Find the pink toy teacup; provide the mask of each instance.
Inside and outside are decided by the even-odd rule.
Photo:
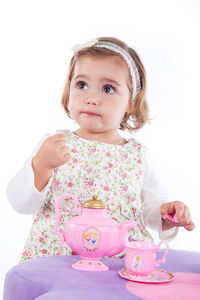
[[[135,241],[133,242],[128,242],[126,246],[126,250],[125,265],[128,270],[134,273],[139,276],[146,276],[152,272],[159,264],[165,262],[165,259],[169,249],[168,245],[166,242],[162,241],[157,245],[156,245],[152,243],[141,241]],[[167,248],[162,258],[163,259],[156,260],[156,252],[159,252],[161,249],[161,244],[165,244]]]

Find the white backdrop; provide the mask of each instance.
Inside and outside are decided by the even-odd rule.
[[[1,204],[0,215],[1,246],[0,251],[0,271],[1,289],[5,272],[18,262],[24,243],[32,222],[31,215],[23,215],[14,211],[7,202],[6,193],[6,184],[29,156],[37,143],[44,134],[59,129],[74,128],[74,123],[68,120],[61,108],[60,101],[68,64],[71,54],[70,48],[75,44],[84,42],[94,37],[105,36],[114,36],[123,40],[133,47],[139,54],[146,68],[148,83],[147,95],[152,119],[151,123],[135,134],[135,137],[145,144],[153,154],[160,171],[160,176],[172,197],[183,201],[189,206],[196,224],[196,229],[192,232],[181,229],[177,238],[169,244],[171,248],[187,250],[200,251],[199,230],[200,197],[198,188],[200,184],[199,175],[200,160],[199,127],[200,94],[199,90],[200,50],[199,38],[200,26],[200,2],[196,0],[168,0],[164,1],[154,0],[139,0],[110,1],[80,0],[71,2],[62,0],[46,0],[22,1],[6,0],[0,2],[0,28],[1,32],[0,79],[1,83],[0,94],[1,107],[0,112],[1,145],[0,166],[0,200]]]

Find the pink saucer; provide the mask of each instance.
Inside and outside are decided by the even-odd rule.
[[[121,270],[118,273],[121,277],[129,280],[134,281],[145,283],[161,283],[168,282],[174,279],[175,276],[170,272],[168,272],[164,270],[160,270],[156,269],[151,273],[147,276],[143,276],[137,275],[134,273],[125,268]]]

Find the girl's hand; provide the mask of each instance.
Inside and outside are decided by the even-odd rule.
[[[37,153],[33,159],[33,165],[36,170],[37,166],[40,169],[51,171],[55,168],[64,164],[70,160],[71,156],[69,152],[69,147],[66,146],[66,136],[63,134],[57,134],[55,135],[50,137],[46,139],[40,147]]]
[[[167,229],[168,228],[175,226],[181,226],[185,228],[186,230],[190,231],[194,229],[195,227],[195,225],[191,219],[191,217],[189,209],[183,202],[179,201],[171,201],[173,202],[168,202],[161,205],[160,209],[160,213],[163,219],[163,228]],[[171,215],[174,219],[178,221],[178,223],[173,222],[166,218],[168,216],[166,215]]]
[[[52,174],[53,169],[64,164],[70,160],[71,156],[69,152],[69,147],[66,146],[66,136],[63,134],[57,134],[55,135],[50,137],[46,139],[40,147],[38,151],[32,161],[32,165],[34,173],[34,183],[37,190],[40,191],[45,187]]]

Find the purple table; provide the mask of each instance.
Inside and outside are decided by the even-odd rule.
[[[51,256],[36,259],[14,266],[6,275],[4,289],[4,295],[3,300],[34,300],[64,300],[68,299],[73,300],[85,299],[86,300],[91,299],[95,300],[99,299],[126,300],[142,299],[130,293],[126,288],[127,279],[123,279],[118,275],[118,271],[124,268],[124,259],[102,259],[102,261],[109,266],[109,270],[101,272],[88,272],[75,270],[71,268],[72,263],[76,262],[79,258],[78,256]],[[173,272],[185,272],[200,273],[200,252],[194,252],[174,250],[170,250],[167,256],[167,262],[158,266],[162,269]],[[163,251],[158,253],[158,257],[162,257]]]

